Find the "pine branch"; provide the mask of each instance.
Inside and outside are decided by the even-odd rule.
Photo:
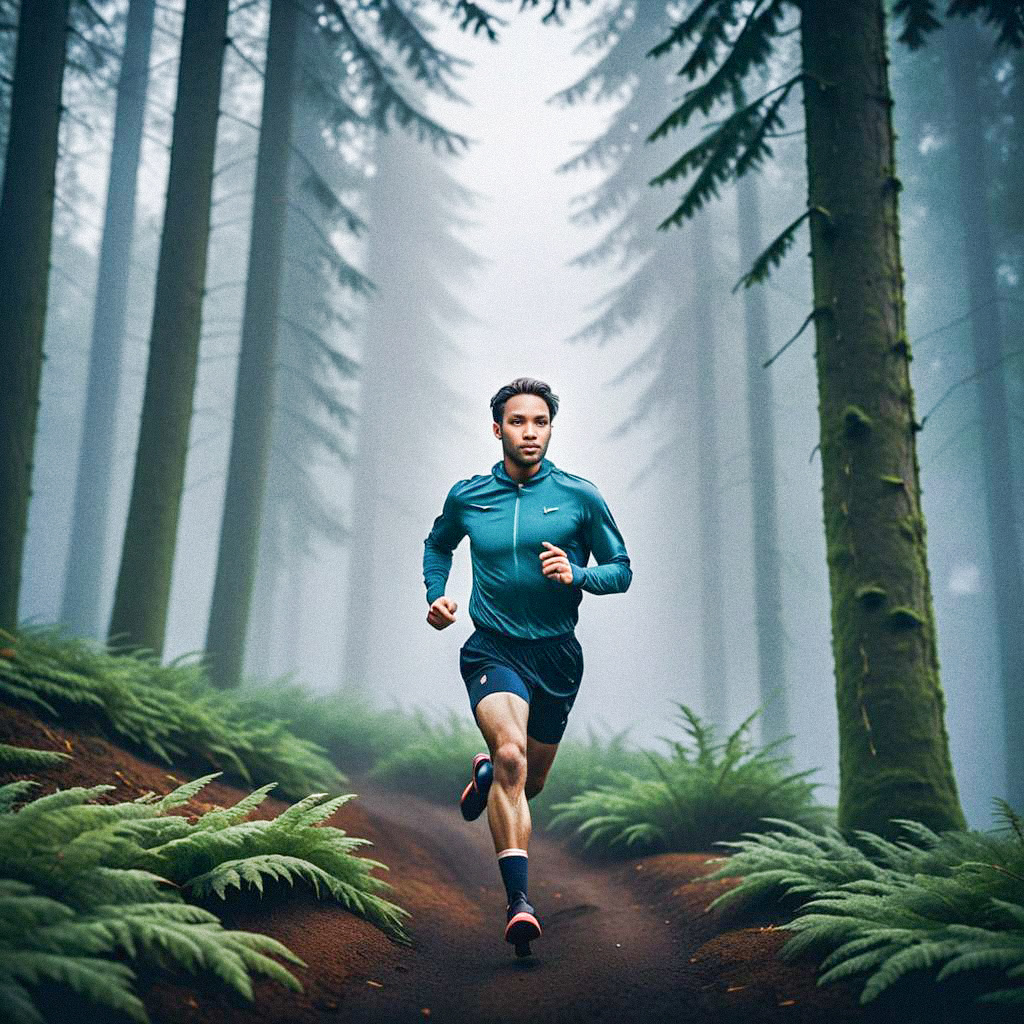
[[[903,28],[898,38],[913,51],[923,45],[927,34],[941,27],[941,22],[934,16],[935,0],[899,0],[893,7],[893,16],[903,21]]]

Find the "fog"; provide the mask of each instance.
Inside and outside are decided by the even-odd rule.
[[[490,471],[502,452],[491,430],[490,396],[521,374],[546,380],[561,399],[547,458],[597,485],[616,518],[635,573],[627,594],[583,597],[577,629],[587,667],[566,737],[625,730],[636,744],[684,736],[672,719],[679,701],[705,714],[696,495],[699,449],[693,373],[681,372],[676,396],[640,424],[623,425],[655,375],[651,367],[614,382],[650,340],[656,324],[644,317],[604,343],[569,339],[591,321],[620,277],[611,267],[568,265],[603,237],[610,224],[572,224],[574,200],[607,176],[599,167],[556,174],[556,169],[602,132],[618,101],[557,105],[548,101],[593,66],[594,55],[573,53],[593,12],[580,8],[560,27],[511,13],[498,46],[437,21],[437,42],[470,62],[457,85],[467,105],[430,99],[431,116],[473,140],[464,155],[443,159],[398,133],[381,147],[413,147],[391,183],[394,261],[374,256],[372,236],[340,241],[349,256],[397,283],[364,301],[341,298],[358,322],[337,344],[363,368],[338,391],[357,414],[347,440],[352,462],[320,452],[307,466],[326,505],[338,511],[346,536],[332,540],[307,529],[273,567],[266,549],[259,573],[267,609],[252,623],[245,671],[256,680],[291,674],[319,692],[354,686],[380,702],[471,719],[457,654],[473,628],[468,615],[471,578],[468,538],[457,549],[447,591],[458,603],[457,623],[440,633],[427,625],[422,574],[423,540],[454,481]],[[976,435],[958,433],[975,415],[971,384],[949,396],[918,437],[946,721],[961,799],[971,826],[988,827],[992,796],[1003,792],[1002,713]],[[812,327],[762,373],[772,375],[785,662],[794,769],[817,768],[818,800],[835,803],[838,778],[837,724],[822,504],[817,385]],[[113,96],[96,103],[97,143],[74,163],[76,216],[63,218],[51,284],[42,403],[20,613],[23,621],[54,622],[60,618],[94,282]],[[679,268],[680,300],[692,302],[695,265],[711,260],[718,276],[713,300],[723,612],[717,637],[728,732],[759,706],[743,292],[730,290],[747,268],[739,254],[735,189],[729,185],[712,205],[705,247],[692,222],[674,230],[695,261]],[[253,167],[218,180],[203,345],[164,659],[203,650],[217,552],[242,294]],[[967,296],[956,286],[960,242],[927,177],[949,139],[928,129],[909,55],[893,51],[893,83],[903,182],[902,224],[914,385],[919,419],[965,374]],[[154,77],[138,202],[128,350],[114,446],[116,457],[101,632],[113,597],[141,403],[157,241],[167,174],[166,136],[175,85],[173,74]],[[765,244],[797,214],[806,197],[802,137],[780,138],[759,177]],[[812,306],[805,233],[763,288],[773,352],[797,331]],[[229,60],[224,79],[237,120],[221,118],[217,164],[255,148],[254,132],[237,119],[258,119],[260,84]],[[468,251],[461,266],[437,246],[423,212],[440,193],[422,188],[431,161],[472,194],[449,210],[451,235]],[[406,263],[438,281],[461,311],[396,276]],[[168,30],[154,41],[154,66],[174,55],[173,18],[163,14]],[[385,351],[371,324],[386,308],[392,339]],[[654,195],[668,217],[681,191],[670,185]],[[681,140],[658,144],[664,168],[683,150]],[[1007,381],[1020,409],[1020,366],[1008,364]],[[787,105],[788,129],[803,124],[798,98]],[[82,143],[69,125],[63,141],[69,151]],[[683,322],[698,327],[699,311],[683,309]]]

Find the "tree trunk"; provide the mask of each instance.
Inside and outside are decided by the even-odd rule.
[[[763,709],[760,728],[762,744],[788,736],[789,721],[780,560],[779,554],[775,459],[773,378],[763,364],[770,357],[767,308],[762,288],[744,288],[744,303],[747,367],[747,404],[749,421],[755,604],[760,699]],[[757,182],[748,174],[737,183],[740,252],[744,267],[750,267],[762,250],[760,199]]]
[[[0,575],[0,628],[11,630],[17,628],[21,567],[29,506],[34,445],[42,369],[55,184],[68,6],[68,0],[21,0],[7,155],[0,204],[0,364],[3,368],[3,396],[0,402]]]
[[[213,168],[228,5],[228,0],[188,0],[186,5],[164,225],[157,276],[148,368],[132,493],[110,628],[110,638],[162,654],[196,376],[208,245]]]
[[[259,551],[259,535],[271,435],[279,304],[282,275],[295,66],[298,10],[292,0],[272,0],[257,166],[250,254],[237,381],[233,432],[217,566],[206,644],[212,680],[220,687],[234,687],[240,683],[250,605]]]
[[[721,528],[720,446],[717,419],[718,400],[715,365],[717,337],[713,299],[721,283],[716,277],[711,228],[707,215],[693,221],[695,264],[693,309],[694,360],[696,379],[696,447],[698,463],[698,564],[700,569],[702,680],[705,714],[720,732],[728,726],[727,660],[726,653]]]
[[[1015,476],[1011,450],[1012,433],[1009,420],[1002,340],[1002,319],[997,286],[997,257],[991,233],[988,199],[989,182],[978,80],[982,64],[980,32],[974,24],[949,21],[944,28],[945,62],[949,78],[952,131],[955,139],[959,165],[958,186],[964,238],[964,263],[971,328],[972,351],[983,439],[981,454],[987,513],[987,526],[1004,711],[1007,800],[1016,807],[1024,807],[1024,619],[1024,565],[1015,514]]]
[[[348,545],[348,594],[341,675],[341,688],[367,691],[371,672],[371,647],[379,641],[367,624],[375,621],[374,604],[380,588],[376,571],[377,519],[383,509],[377,485],[381,474],[380,461],[387,443],[384,409],[389,407],[387,363],[394,317],[386,315],[394,308],[395,298],[386,279],[382,291],[376,292],[367,305],[360,366],[359,411],[350,516],[352,532]],[[369,230],[367,248],[367,276],[379,286],[388,265],[388,243],[394,236],[389,226],[395,221],[396,163],[402,160],[403,147],[413,144],[396,134],[377,133],[374,142],[377,171],[368,193]]]
[[[830,582],[839,728],[840,781],[838,815],[840,828],[900,835],[891,817],[915,819],[936,830],[966,827],[949,756],[921,503],[899,237],[898,182],[894,160],[883,0],[805,0],[802,9],[802,42],[813,281],[825,529]]]
[[[114,434],[121,373],[127,288],[130,271],[137,177],[145,112],[155,0],[131,0],[128,12],[125,47],[118,87],[110,170],[94,312],[82,446],[80,450],[61,621],[74,633],[98,638],[101,630],[101,593],[108,526],[108,505],[111,488]]]

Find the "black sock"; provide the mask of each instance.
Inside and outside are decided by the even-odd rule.
[[[517,892],[522,893],[525,898],[528,892],[528,857],[526,851],[515,848],[503,851],[498,854],[498,864],[505,887],[509,904]]]

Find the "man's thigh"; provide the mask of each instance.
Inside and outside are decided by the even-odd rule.
[[[527,746],[527,741],[526,730],[529,714],[530,704],[522,697],[509,691],[498,691],[486,695],[477,703],[475,713],[478,724],[493,757],[499,746],[506,742],[515,742],[522,746]]]

